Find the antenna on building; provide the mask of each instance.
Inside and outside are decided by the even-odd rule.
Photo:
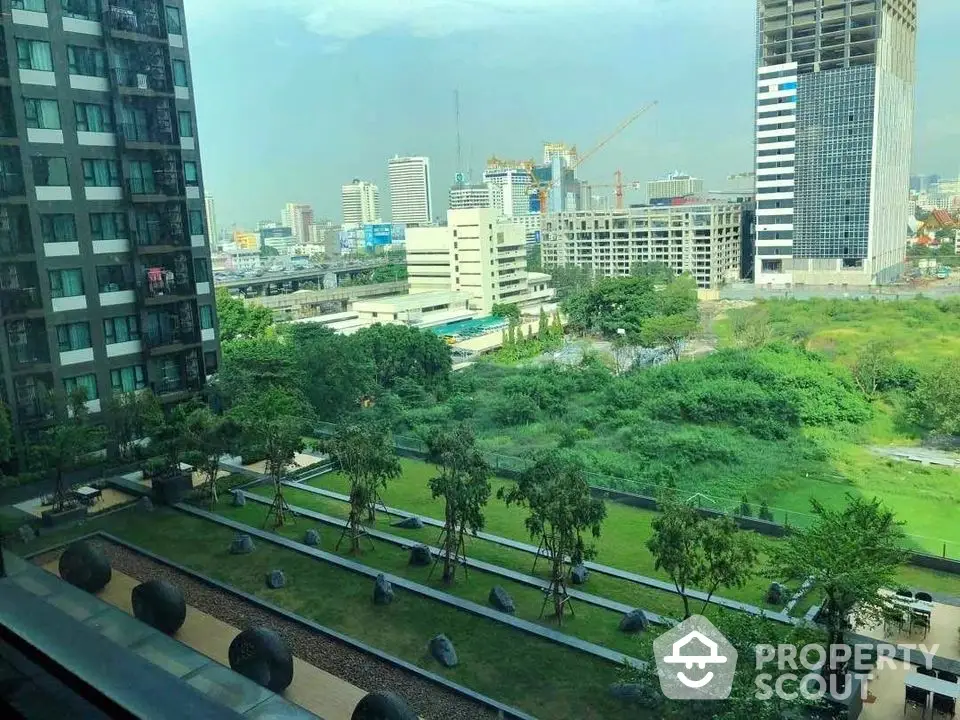
[[[456,130],[456,148],[457,156],[456,179],[456,186],[464,186],[464,175],[462,169],[462,149],[460,105],[459,89],[454,90],[455,108]]]

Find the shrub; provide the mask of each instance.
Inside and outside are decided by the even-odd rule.
[[[536,421],[538,412],[537,404],[529,397],[525,395],[514,395],[505,397],[498,401],[494,408],[494,419],[501,427],[510,427],[530,424]]]

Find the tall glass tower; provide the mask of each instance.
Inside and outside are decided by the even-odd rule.
[[[758,59],[756,117],[756,171],[757,217],[755,280],[757,284],[874,285],[891,281],[900,273],[905,255],[914,92],[917,0],[758,0]]]

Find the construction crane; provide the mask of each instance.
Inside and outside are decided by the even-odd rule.
[[[570,167],[574,172],[586,161],[602,149],[649,110],[658,104],[658,101],[653,101],[636,112],[622,122],[596,145],[578,158],[576,163]],[[535,191],[539,194],[540,212],[544,215],[547,211],[548,192],[552,189],[559,188],[563,178],[551,178],[551,182],[538,181],[532,176],[531,191]],[[624,192],[622,180],[622,173],[618,169],[616,177],[616,193],[618,208],[622,208]]]
[[[615,173],[615,182],[612,184],[597,184],[589,183],[588,188],[599,188],[614,189],[614,193],[616,202],[616,209],[623,209],[624,205],[624,194],[625,184],[622,177],[622,171],[618,169]],[[626,182],[635,190],[641,189],[644,181],[634,180]]]

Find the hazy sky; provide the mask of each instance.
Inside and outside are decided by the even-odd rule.
[[[340,186],[356,176],[379,184],[384,215],[388,217],[387,160],[394,155],[426,155],[431,159],[434,203],[441,211],[457,168],[454,89],[461,93],[463,169],[478,179],[490,154],[512,159],[540,158],[544,140],[576,143],[582,152],[592,147],[632,113],[654,99],[660,103],[582,166],[578,175],[595,183],[612,183],[615,170],[622,167],[625,181],[643,181],[678,169],[705,178],[709,189],[728,188],[727,176],[753,168],[754,3],[750,0],[187,0],[186,10],[206,191],[214,195],[220,227],[277,218],[285,201],[312,203],[318,216],[340,220]],[[914,171],[955,175],[960,171],[960,99],[955,84],[960,52],[955,40],[960,8],[958,0],[921,0]]]

